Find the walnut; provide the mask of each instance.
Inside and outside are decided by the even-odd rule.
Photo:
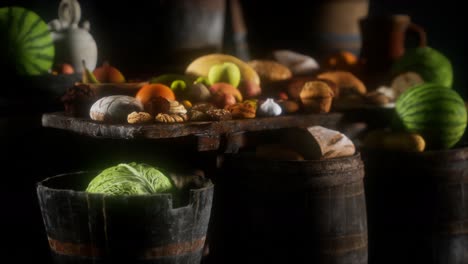
[[[191,110],[201,111],[199,112],[204,112],[204,113],[210,110],[216,109],[216,108],[213,104],[209,103],[198,103],[192,106]]]
[[[213,110],[209,110],[205,113],[208,114],[210,116],[211,120],[216,121],[218,121],[231,120],[232,118],[231,112],[227,110],[223,109],[211,109]]]
[[[192,110],[190,111],[189,112],[189,116],[191,121],[207,121],[211,120],[210,116],[204,112],[196,110]]]

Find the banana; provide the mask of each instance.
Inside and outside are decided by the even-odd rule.
[[[100,83],[96,78],[94,74],[87,68],[84,60],[82,60],[83,69],[82,78],[82,83],[93,83],[97,84]]]
[[[212,54],[204,55],[193,60],[188,66],[185,71],[186,75],[187,74],[198,76],[208,76],[209,71],[212,65],[223,63],[226,62],[231,62],[237,65],[241,73],[241,78],[246,81],[252,81],[258,85],[260,85],[260,80],[259,76],[255,70],[249,65],[245,62],[231,55],[216,53]]]

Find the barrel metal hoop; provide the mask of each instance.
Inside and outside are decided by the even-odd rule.
[[[196,252],[202,249],[205,243],[206,237],[204,236],[195,240],[186,242],[174,243],[168,245],[151,248],[144,250],[142,258],[146,260],[157,259],[157,258],[175,256]],[[101,257],[104,255],[103,250],[89,244],[83,244],[59,241],[52,238],[48,236],[49,244],[50,248],[56,253],[61,255],[86,257],[90,258],[97,257]]]
[[[364,177],[365,174],[363,166],[359,166],[356,169],[342,172],[338,175],[336,172],[330,173],[322,173],[320,177],[307,177],[307,184],[309,187],[322,188],[331,187],[344,184],[348,184],[361,181]],[[307,175],[310,176],[312,175]]]
[[[101,256],[103,252],[98,248],[92,245],[88,244],[81,244],[68,242],[64,242],[48,237],[49,245],[51,250],[58,254],[63,255],[70,256],[93,257],[97,257]]]
[[[352,234],[322,239],[321,243],[323,247],[323,253],[328,254],[344,254],[349,252],[354,251],[368,247],[368,236],[367,232],[361,232],[363,233]]]
[[[449,169],[433,170],[432,173],[434,176],[435,181],[439,183],[444,183],[449,185],[468,184],[468,168],[464,168],[462,169]]]
[[[204,246],[206,237],[204,236],[200,238],[192,241],[171,244],[164,246],[157,247],[145,250],[144,259],[148,260],[151,259],[155,259],[163,257],[174,256],[182,255],[195,252],[202,250],[203,246]]]
[[[468,219],[464,219],[462,220],[449,222],[440,225],[440,234],[451,235],[468,235]]]

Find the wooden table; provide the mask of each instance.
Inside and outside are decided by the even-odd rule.
[[[197,151],[207,151],[220,150],[224,152],[235,152],[243,143],[243,136],[245,132],[263,131],[295,127],[305,127],[318,125],[333,129],[336,129],[343,117],[343,113],[307,114],[287,115],[275,117],[259,117],[252,119],[247,119],[223,121],[190,122],[180,123],[169,123],[136,125],[128,124],[111,124],[94,121],[88,118],[79,118],[66,115],[64,112],[44,113],[42,119],[42,126],[47,127],[61,129],[92,137],[105,138],[111,138],[128,140],[137,139],[147,139],[151,140],[166,139],[175,139],[194,135],[197,140]],[[219,149],[222,145],[226,149]]]

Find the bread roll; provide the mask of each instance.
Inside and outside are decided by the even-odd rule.
[[[300,99],[303,105],[305,111],[315,113],[325,113],[329,112],[331,107],[332,101],[334,94],[332,90],[326,82],[320,81],[309,81],[304,84],[301,90],[300,95]]]
[[[330,72],[325,72],[318,75],[316,78],[329,80],[333,82],[337,85],[339,92],[339,97],[345,96],[351,94],[357,94],[362,95],[366,94],[367,90],[363,82],[350,72],[344,71],[328,71]]]

